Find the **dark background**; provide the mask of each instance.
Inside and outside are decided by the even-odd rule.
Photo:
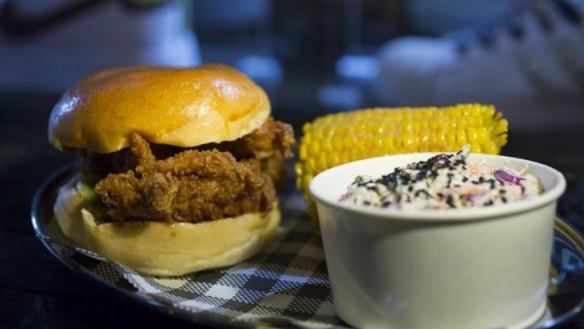
[[[303,123],[331,111],[378,105],[368,92],[370,81],[343,76],[336,70],[337,61],[345,54],[355,54],[369,58],[381,44],[399,36],[409,34],[437,34],[467,22],[469,18],[450,21],[438,27],[417,25],[407,2],[371,0],[363,1],[240,1],[245,4],[240,8],[232,1],[198,1],[192,8],[195,19],[193,25],[199,39],[202,61],[219,62],[237,66],[240,59],[249,56],[276,61],[281,71],[277,74],[270,70],[250,73],[267,91],[271,99],[275,117],[293,124],[298,134]],[[0,89],[0,328],[88,328],[151,327],[192,328],[196,326],[137,304],[68,269],[44,249],[33,233],[30,223],[30,206],[35,189],[55,170],[72,159],[75,155],[56,151],[47,142],[47,120],[52,107],[64,90],[58,89],[4,85]],[[584,133],[581,125],[539,125],[535,128],[513,129],[515,122],[510,122],[509,142],[502,153],[545,163],[562,171],[568,180],[568,190],[560,201],[558,214],[584,232],[584,156],[581,151],[584,144]],[[39,34],[20,37],[0,37],[0,55],[14,42],[33,42]],[[582,317],[566,328],[584,328]],[[485,19],[497,8],[481,15],[474,14],[475,21]],[[48,70],[37,74],[52,74],[55,70]],[[326,97],[328,90],[338,97]],[[0,61],[0,80],[4,71]],[[86,72],[74,72],[81,78]],[[550,120],[555,115],[550,108]]]

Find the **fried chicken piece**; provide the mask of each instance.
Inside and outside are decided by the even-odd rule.
[[[271,116],[262,126],[251,133],[241,138],[234,141],[220,143],[216,147],[217,149],[230,152],[238,159],[247,159],[254,158],[260,160],[262,166],[262,170],[268,174],[272,179],[276,186],[280,186],[284,183],[286,174],[284,166],[285,160],[292,157],[291,147],[294,145],[295,141],[293,128],[288,124],[278,121],[274,121]]]
[[[286,181],[285,160],[292,157],[291,147],[295,144],[294,132],[291,125],[269,118],[266,123],[252,133],[246,136],[241,139],[242,150],[248,150],[253,154],[255,158],[261,160],[262,170],[270,176],[276,186],[282,187]]]
[[[261,169],[261,165],[257,160],[251,159],[238,162],[230,153],[213,150],[202,151],[196,150],[188,150],[162,160],[156,160],[147,141],[137,134],[133,134],[130,140],[130,150],[140,161],[135,170],[119,174],[111,174],[96,184],[95,190],[100,196],[111,219],[124,221],[139,220],[177,222],[199,222],[237,216],[246,213],[270,211],[277,196],[271,180]]]
[[[295,142],[293,128],[289,125],[279,121],[274,121],[271,116],[262,126],[249,134],[237,140],[215,144],[204,145],[192,149],[207,150],[219,149],[218,150],[232,153],[238,161],[253,158],[260,160],[262,169],[279,185],[285,179],[284,161],[292,156],[291,148]],[[88,152],[82,155],[84,159],[84,172],[104,176],[110,173],[122,173],[135,169],[140,159],[129,149],[124,149],[117,152],[106,154]],[[148,154],[153,155],[157,159],[164,159],[184,151],[186,149],[173,146],[157,144],[149,144]],[[146,156],[142,153],[141,157]]]
[[[263,125],[249,134],[235,141],[224,143],[228,150],[238,158],[248,158],[265,159],[272,156],[276,153],[280,153],[284,158],[288,158],[292,156],[290,148],[295,142],[293,128],[288,124],[278,121],[274,121],[271,116]]]

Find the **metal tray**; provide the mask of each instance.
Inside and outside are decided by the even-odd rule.
[[[172,278],[160,278],[143,276],[126,267],[110,262],[76,247],[60,230],[54,218],[52,209],[57,190],[71,172],[71,167],[66,167],[52,175],[36,192],[32,206],[32,224],[37,235],[47,249],[69,268],[93,279],[101,284],[143,304],[173,316],[214,327],[253,328],[264,326],[311,328],[351,328],[334,315],[331,294],[320,237],[314,231],[304,211],[302,200],[296,193],[281,196],[282,214],[282,228],[279,241],[259,255],[236,266]],[[584,305],[584,240],[579,233],[564,221],[557,218],[554,236],[554,246],[551,261],[547,312],[541,320],[530,328],[555,328],[572,320],[581,312]]]

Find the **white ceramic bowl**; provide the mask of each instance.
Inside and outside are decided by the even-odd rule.
[[[310,184],[310,191],[317,204],[321,230],[336,312],[347,323],[360,328],[397,328],[401,329],[428,328],[468,329],[479,328],[523,328],[537,321],[544,314],[557,200],[565,190],[566,183],[561,173],[545,165],[525,160],[501,156],[470,154],[468,162],[484,161],[495,167],[517,168],[529,164],[532,174],[539,178],[545,192],[533,199],[497,206],[469,209],[441,210],[399,210],[377,209],[338,202],[341,196],[357,175],[368,175],[376,177],[392,172],[395,167],[427,159],[436,154],[420,153],[375,158],[359,161],[332,168],[316,176]]]

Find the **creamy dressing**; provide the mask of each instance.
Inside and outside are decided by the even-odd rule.
[[[440,154],[425,161],[413,163],[401,168],[397,168],[392,172],[379,178],[361,175],[356,177],[354,181],[348,188],[346,193],[341,197],[340,201],[366,206],[397,209],[435,209],[466,208],[499,205],[526,199],[541,193],[540,185],[536,177],[528,173],[528,167],[523,168],[519,173],[509,168],[494,168],[484,163],[466,163],[470,147],[468,144],[455,154]]]

